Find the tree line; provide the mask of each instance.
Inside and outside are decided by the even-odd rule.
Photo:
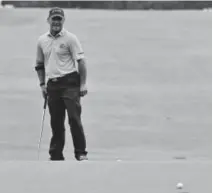
[[[11,4],[16,7],[52,7],[57,6],[63,8],[69,8],[90,9],[133,9],[137,10],[142,9],[140,10],[159,9],[198,9],[211,8],[212,6],[212,1],[2,1],[2,5]]]

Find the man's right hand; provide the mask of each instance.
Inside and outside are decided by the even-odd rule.
[[[47,96],[47,89],[46,85],[42,85],[41,87],[42,95],[44,98],[44,100]]]

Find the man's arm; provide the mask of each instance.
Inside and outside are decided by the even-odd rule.
[[[81,85],[86,85],[87,73],[86,63],[84,58],[77,60],[78,64],[78,68],[80,76],[80,79]]]
[[[70,49],[72,56],[74,60],[77,60],[78,64],[78,69],[80,77],[80,96],[83,96],[87,94],[87,89],[86,85],[87,77],[87,73],[86,62],[84,57],[84,53],[81,45],[80,42],[76,36],[72,36],[70,40]]]
[[[39,77],[40,86],[45,85],[45,74],[44,59],[44,55],[41,47],[39,43],[37,45],[36,63],[35,70],[37,71],[38,79]]]
[[[38,42],[37,47],[36,63],[35,69],[37,72],[38,77],[39,79],[40,85],[42,92],[43,97],[46,99],[47,95],[47,91],[45,83],[45,72],[44,59],[44,55],[41,47],[39,43]]]
[[[45,64],[42,64],[42,66],[38,66],[42,63],[37,63],[35,64],[39,65],[34,68],[36,69],[40,84],[40,86],[45,85],[45,70],[43,66]]]

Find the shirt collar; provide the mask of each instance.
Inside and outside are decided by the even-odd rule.
[[[60,32],[61,33],[58,33],[55,37],[51,35],[53,34],[50,33],[50,31],[46,34],[50,37],[54,37],[55,38],[63,36],[65,32],[65,31],[64,27]]]

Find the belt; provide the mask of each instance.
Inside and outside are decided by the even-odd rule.
[[[48,80],[51,82],[57,82],[63,77],[56,77]]]
[[[58,82],[64,80],[68,77],[72,75],[78,74],[76,73],[78,72],[74,72],[67,74],[61,77],[57,77],[49,79],[48,81],[53,82]]]

